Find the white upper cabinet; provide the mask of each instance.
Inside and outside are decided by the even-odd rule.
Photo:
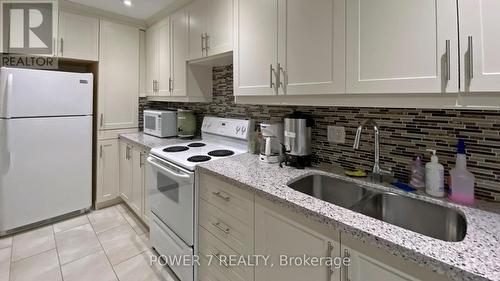
[[[235,95],[276,95],[277,93],[275,74],[277,64],[278,28],[278,23],[277,19],[278,11],[278,0],[235,0],[235,14],[238,15],[236,19],[235,49],[233,62],[234,66],[234,85]]]
[[[223,53],[233,50],[233,0],[196,0],[187,8],[188,14],[189,38],[189,50],[188,59],[191,60]]]
[[[238,0],[236,7],[236,34],[234,59],[235,73],[235,95],[239,96],[252,95],[304,95],[345,93],[345,0],[319,0],[315,1],[283,0],[266,1]]]
[[[170,23],[168,18],[149,28],[146,32],[146,46],[147,50],[146,55],[146,91],[148,96],[170,96],[170,76],[171,72],[170,41]]]
[[[457,9],[455,0],[353,0],[347,2],[347,25],[346,29],[347,57],[347,93],[426,93],[457,92],[459,87]]]
[[[89,17],[63,12],[59,13],[59,25],[58,56],[64,58],[76,59],[92,61],[97,61],[99,57],[99,19]]]
[[[187,85],[186,80],[186,65],[188,49],[188,28],[187,23],[188,19],[186,11],[180,11],[170,17],[170,51],[171,73],[169,83],[170,92],[172,96],[186,96],[187,93],[186,88]]]
[[[345,0],[318,0],[314,1],[292,0],[279,0],[278,4],[279,10],[279,25],[278,32],[279,42],[278,61],[282,69],[279,69],[280,81],[283,85],[279,89],[279,94],[296,95],[345,93]]]
[[[206,46],[208,56],[224,53],[233,50],[233,0],[210,0],[209,3],[206,30]]]
[[[496,0],[459,0],[459,9],[461,64],[462,90],[469,92],[496,92],[500,91],[500,15],[500,1]]]
[[[98,94],[98,124],[99,130],[134,128],[138,127],[138,106],[139,84],[139,30],[133,27],[121,24],[104,21],[100,21],[100,46]]]
[[[188,60],[198,59],[206,56],[205,47],[205,38],[207,19],[207,15],[208,1],[199,0],[193,2],[188,8],[188,31],[189,35],[188,40]]]

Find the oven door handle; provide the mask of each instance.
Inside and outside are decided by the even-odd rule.
[[[147,160],[150,164],[159,169],[162,171],[166,172],[175,177],[180,178],[189,179],[191,176],[188,174],[180,174],[175,172],[160,165],[153,161],[151,157],[150,156]]]

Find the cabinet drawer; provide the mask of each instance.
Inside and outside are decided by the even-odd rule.
[[[238,265],[231,265],[224,262],[223,258],[221,258],[222,262],[219,262],[218,257],[227,257],[227,261],[231,255],[239,259],[240,255],[226,245],[202,227],[199,227],[199,253],[202,258],[200,266],[200,272],[207,271],[214,271],[219,272],[228,279],[234,281],[250,281],[254,279],[254,270],[252,266]],[[208,262],[210,261],[210,257],[212,257],[210,265]]]
[[[215,236],[222,240],[226,244],[238,253],[244,255],[249,255],[254,253],[254,232],[252,228],[231,216],[214,206],[201,199],[200,204],[199,224]]]
[[[199,181],[200,197],[215,206],[253,228],[254,206],[254,198],[253,193],[233,186],[232,185],[212,176],[201,174]]]

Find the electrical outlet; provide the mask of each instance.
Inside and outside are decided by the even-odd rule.
[[[341,144],[345,144],[346,142],[346,134],[345,127],[341,126],[328,126],[327,131],[328,129],[328,141],[334,143]]]

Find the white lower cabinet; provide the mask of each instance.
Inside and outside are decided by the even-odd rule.
[[[120,140],[119,175],[119,192],[120,196],[123,200],[134,212],[141,219],[148,225],[147,196],[147,192],[145,189],[145,162],[148,152],[141,147],[135,146],[125,141]]]
[[[420,280],[413,277],[383,263],[366,255],[344,246],[342,248],[343,255],[350,259],[350,266],[345,266],[342,274],[345,278],[342,280],[359,281],[369,280],[374,281],[385,281],[389,280],[394,281],[415,281]]]
[[[376,247],[360,241],[355,237],[335,230],[306,216],[212,176],[200,173],[198,183],[200,194],[198,245],[201,265],[198,269],[198,281],[218,280],[293,281],[315,280],[338,281],[342,280],[357,281],[415,281],[419,280],[450,281],[447,277],[386,252]],[[260,263],[256,267],[231,264],[217,261],[231,255],[241,256],[255,255],[254,260],[259,259]],[[209,257],[213,257],[211,266],[207,265]],[[267,264],[261,257],[269,257]],[[249,217],[250,212],[255,215]]]
[[[305,217],[278,206],[273,206],[273,203],[265,199],[256,196],[255,217],[255,251],[256,255],[271,256],[271,262],[275,266],[262,266],[256,267],[255,276],[255,280],[264,281],[284,280],[291,281],[295,280],[299,281],[308,280],[330,280],[335,281],[340,280],[340,268],[331,267],[326,263],[308,266],[310,265],[297,264],[297,262],[304,261],[305,256],[319,259],[340,257],[340,249],[339,236],[338,232],[322,233],[312,229],[317,228],[315,224],[308,221]],[[295,256],[299,259],[294,260]]]
[[[124,141],[120,141],[119,144],[120,149],[119,158],[119,194],[122,199],[130,205],[130,201],[132,198],[132,149],[130,145]]]
[[[119,195],[119,152],[118,139],[109,139],[107,140],[99,140],[97,150],[97,161],[96,204],[97,204],[116,199]]]

